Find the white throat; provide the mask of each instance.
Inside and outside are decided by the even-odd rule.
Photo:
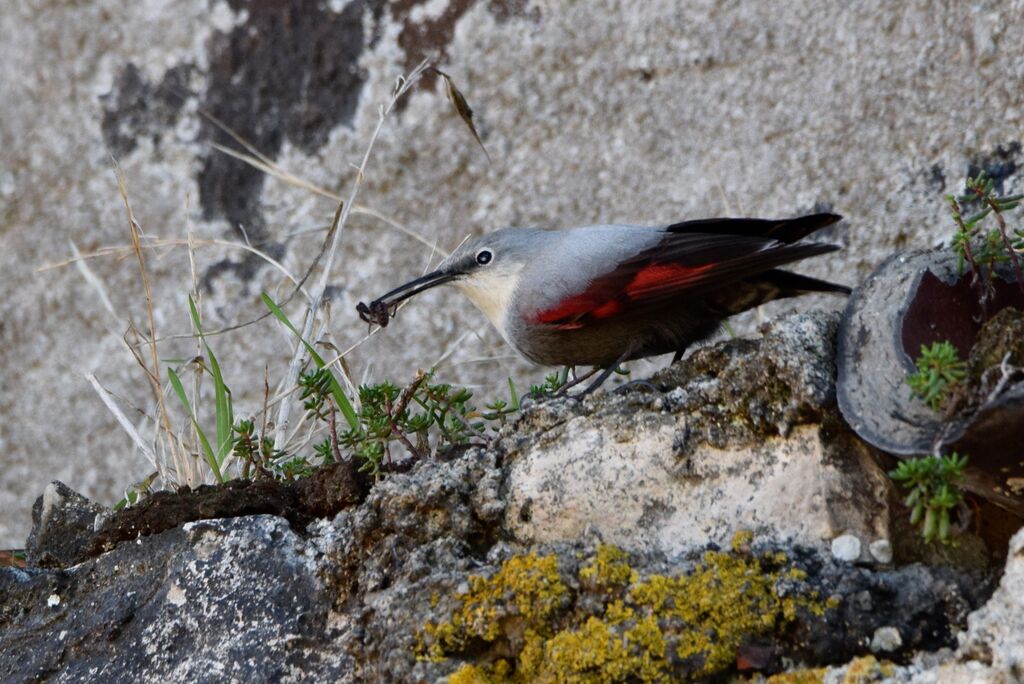
[[[470,277],[455,281],[454,285],[487,317],[506,341],[507,317],[522,268],[520,265],[514,269],[488,270],[475,271]]]

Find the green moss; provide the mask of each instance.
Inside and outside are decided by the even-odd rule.
[[[478,658],[480,641],[490,645],[491,654],[513,655],[514,663],[500,658],[490,666],[465,665],[451,677],[455,684],[478,682],[661,682],[723,673],[734,665],[739,646],[750,638],[771,634],[793,620],[798,609],[824,611],[808,588],[801,595],[792,588],[805,580],[802,571],[785,567],[786,556],[708,552],[689,574],[679,576],[651,575],[641,581],[624,552],[612,546],[601,546],[578,573],[580,594],[574,597],[560,577],[554,557],[518,556],[509,560],[490,578],[472,577],[470,587],[449,620],[423,626],[420,650],[434,658],[473,653]],[[749,550],[751,538],[737,540],[736,547]],[[776,587],[784,581],[790,589],[781,597]]]

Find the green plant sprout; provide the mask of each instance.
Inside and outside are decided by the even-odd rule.
[[[545,376],[544,381],[539,384],[531,385],[529,392],[530,395],[538,397],[553,395],[559,392],[568,382],[569,367],[564,367],[562,370]]]
[[[1018,286],[1024,294],[1024,278],[1018,253],[1024,250],[1024,231],[1019,229],[1009,234],[1003,214],[1019,207],[1024,198],[1024,194],[1000,197],[995,190],[995,181],[982,170],[977,176],[967,178],[964,192],[957,196],[947,194],[946,199],[957,229],[952,241],[952,246],[959,259],[959,270],[962,275],[965,265],[969,266],[983,308],[993,292],[992,280],[993,270],[997,264],[1008,260],[1012,262]],[[997,225],[986,232],[982,230],[982,224],[991,214],[995,219]],[[976,207],[976,212],[965,218],[965,208]],[[980,235],[980,243],[972,247],[972,241]]]
[[[141,480],[130,485],[125,490],[125,496],[113,505],[112,510],[118,511],[135,504],[141,499],[149,494],[152,486],[159,474],[158,472],[153,472]]]
[[[441,383],[432,383],[433,372],[421,372],[410,385],[401,390],[389,382],[360,386],[359,429],[351,429],[341,435],[339,442],[362,462],[360,469],[377,477],[397,460],[391,450],[398,445],[414,458],[418,459],[462,445],[488,442],[490,425],[500,426],[510,414],[519,410],[519,401],[513,382],[509,381],[511,401],[498,400],[487,405],[485,412],[478,411],[469,403],[473,396],[469,390]]]
[[[951,521],[950,513],[962,503],[963,495],[957,484],[962,480],[968,457],[954,453],[944,456],[930,456],[903,460],[897,468],[889,473],[890,477],[910,491],[904,503],[911,511],[910,521],[912,525],[921,525],[923,539],[930,542],[936,539],[943,543],[949,542]]]
[[[263,302],[275,317],[290,331],[297,337],[308,353],[314,364],[320,369],[326,369],[330,376],[330,391],[337,407],[343,414],[351,429],[357,429],[359,423],[355,410],[332,371],[328,369],[325,361],[309,342],[303,338],[300,332],[277,304],[267,293],[263,292],[261,296]]]
[[[250,419],[242,419],[232,428],[235,434],[233,448],[235,456],[243,462],[242,478],[267,477],[271,476],[277,462],[285,455],[283,451],[276,449],[272,439],[264,435],[262,436],[256,432],[254,421]]]
[[[234,421],[230,390],[225,383],[216,357],[206,340],[203,331],[200,316],[194,300],[190,295],[188,299],[191,319],[205,351],[205,359],[202,355],[193,360],[200,372],[205,371],[210,373],[214,382],[215,404],[215,426],[216,448],[209,440],[201,425],[179,377],[173,368],[168,368],[168,375],[174,390],[189,417],[202,448],[204,457],[218,483],[225,481],[223,465],[232,452],[234,441],[233,431]]]
[[[954,387],[966,377],[966,363],[959,358],[957,350],[949,341],[934,342],[930,347],[922,344],[920,354],[916,361],[917,371],[907,377],[906,381],[912,391],[912,395],[921,398],[933,411],[939,411],[949,398]]]

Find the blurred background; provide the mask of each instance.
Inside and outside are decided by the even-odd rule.
[[[196,355],[186,297],[196,288],[208,331],[251,321],[264,312],[262,290],[284,299],[318,254],[340,194],[346,197],[396,79],[426,58],[449,75],[470,103],[489,161],[454,111],[441,80],[428,74],[386,117],[329,278],[331,299],[325,336],[340,350],[358,344],[368,332],[353,307],[422,272],[465,237],[511,225],[555,228],[598,223],[658,224],[718,215],[782,217],[830,209],[848,219],[824,236],[848,249],[802,266],[802,272],[855,286],[891,251],[933,245],[952,235],[942,196],[958,190],[969,170],[985,169],[1010,191],[1020,191],[1024,121],[1024,2],[864,2],[420,0],[230,0],[18,0],[0,12],[0,273],[7,302],[0,320],[0,547],[21,545],[30,527],[32,502],[54,478],[107,505],[152,470],[86,378],[91,373],[133,421],[151,404],[147,377],[123,341],[130,323],[148,330],[147,298],[115,173],[115,159],[142,235],[162,366]],[[389,327],[345,356],[354,379],[403,383],[440,361],[438,380],[469,385],[483,402],[506,395],[508,376],[525,388],[545,372],[517,358],[475,310],[452,290],[437,289],[415,300]],[[265,377],[272,386],[285,374],[294,341],[271,318],[210,338],[234,397],[236,415],[252,415],[263,403]],[[842,302],[821,298],[772,305],[759,315]],[[739,335],[753,331],[757,315],[736,323]],[[301,318],[301,300],[293,299],[285,309]],[[636,376],[663,362],[633,367]]]

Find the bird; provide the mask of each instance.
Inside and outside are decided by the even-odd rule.
[[[358,302],[357,310],[363,321],[385,327],[402,301],[442,284],[452,284],[481,311],[510,346],[533,362],[547,366],[591,366],[602,373],[582,394],[593,392],[622,362],[674,352],[674,362],[693,344],[711,336],[727,318],[770,301],[810,293],[850,294],[848,287],[782,270],[777,267],[840,249],[839,245],[802,240],[813,233],[842,219],[835,213],[819,213],[790,219],[708,218],[658,226],[594,225],[568,229],[507,228],[467,240],[431,272],[403,284],[369,303]]]

